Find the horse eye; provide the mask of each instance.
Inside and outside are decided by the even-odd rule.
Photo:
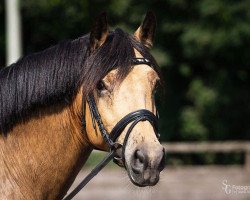
[[[99,81],[96,88],[97,88],[97,90],[101,91],[106,90],[106,87],[103,81]]]

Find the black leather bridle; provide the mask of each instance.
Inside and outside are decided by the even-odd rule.
[[[125,150],[128,139],[134,127],[141,121],[149,121],[153,127],[157,138],[159,139],[160,136],[158,132],[158,116],[154,115],[151,111],[144,109],[137,110],[128,114],[119,121],[114,127],[110,133],[108,133],[104,126],[99,112],[95,102],[94,96],[92,93],[87,96],[87,100],[89,107],[92,119],[92,124],[96,130],[95,124],[97,123],[100,132],[103,138],[108,145],[110,150],[109,154],[89,173],[83,180],[69,195],[64,198],[64,200],[70,200],[96,175],[113,159],[115,163],[121,166],[125,166]],[[145,64],[151,66],[150,60],[143,58],[132,58],[132,64],[135,65]],[[131,124],[127,131],[122,145],[116,142],[117,139],[121,134],[130,122]],[[118,148],[122,148],[122,157],[118,157],[114,154]],[[85,114],[85,108],[86,102],[84,97],[82,101],[84,109]],[[83,126],[86,126],[85,117],[83,119]]]

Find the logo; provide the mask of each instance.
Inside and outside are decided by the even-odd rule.
[[[250,186],[248,186],[234,185],[228,184],[228,181],[227,180],[223,180],[222,182],[223,186],[222,188],[225,192],[225,193],[229,195],[230,194],[242,194],[249,193],[250,195]]]

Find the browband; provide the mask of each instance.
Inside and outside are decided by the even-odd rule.
[[[135,65],[145,64],[151,66],[151,62],[149,60],[145,58],[133,58],[132,60],[132,64]]]

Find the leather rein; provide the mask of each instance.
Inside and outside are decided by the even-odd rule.
[[[94,96],[91,92],[91,94],[87,96],[87,100],[89,107],[92,119],[92,124],[96,130],[96,122],[100,132],[103,138],[109,147],[110,151],[104,159],[90,172],[72,192],[66,196],[63,200],[70,200],[95,176],[113,159],[114,162],[120,166],[126,167],[125,156],[125,150],[126,146],[129,136],[136,124],[142,121],[149,121],[152,126],[157,137],[159,139],[160,136],[158,132],[158,116],[155,116],[151,111],[144,109],[137,110],[128,114],[119,121],[114,127],[110,133],[108,133],[104,126],[94,98]],[[135,65],[145,64],[151,67],[151,64],[149,60],[144,58],[132,58],[132,64]],[[122,145],[116,142],[117,139],[121,134],[129,123],[131,124],[127,131]],[[122,157],[117,157],[115,154],[117,149],[122,148]],[[85,107],[86,103],[84,97],[82,101],[84,109],[85,114]],[[83,117],[83,126],[86,127],[85,117]]]

